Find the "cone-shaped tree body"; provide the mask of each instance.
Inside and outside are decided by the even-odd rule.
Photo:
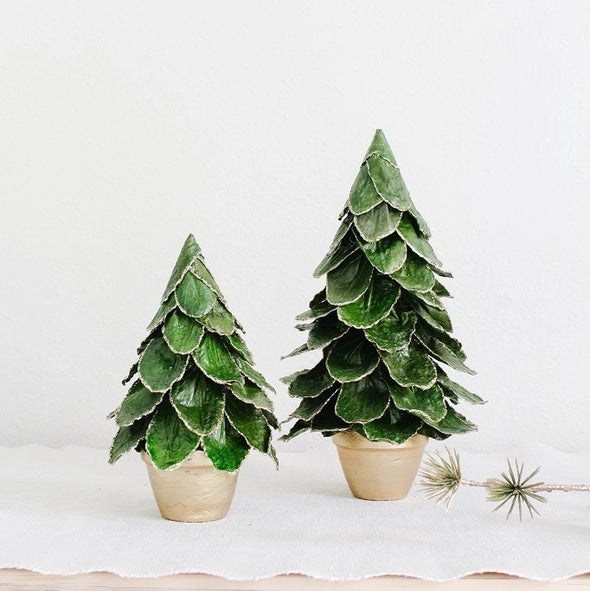
[[[320,362],[311,369],[298,372],[284,379],[291,396],[303,399],[291,417],[296,421],[284,439],[289,439],[307,430],[318,431],[328,436],[340,431],[353,429],[370,440],[402,443],[417,432],[440,440],[452,434],[474,430],[475,426],[454,409],[459,399],[482,404],[482,399],[451,380],[441,366],[446,365],[458,370],[473,373],[464,363],[465,357],[460,343],[450,335],[452,324],[440,298],[450,295],[436,276],[448,277],[429,243],[430,230],[414,206],[388,143],[381,130],[377,130],[360,169],[341,217],[341,225],[328,252],[313,274],[317,277],[326,275],[326,287],[311,300],[309,310],[298,316],[300,329],[309,331],[308,341],[288,356],[297,355],[310,350],[321,349],[323,354]]]
[[[276,455],[271,443],[271,430],[278,426],[267,391],[275,391],[253,367],[253,359],[240,333],[241,327],[229,310],[220,289],[205,264],[200,248],[193,236],[189,235],[183,246],[163,296],[160,307],[148,328],[148,336],[138,349],[139,358],[123,383],[133,382],[120,407],[108,416],[115,419],[119,428],[110,450],[110,463],[114,462],[124,453],[134,448],[147,451],[155,467],[169,469],[181,464],[194,450],[203,450],[219,470],[236,471],[252,447],[268,454],[276,461]]]

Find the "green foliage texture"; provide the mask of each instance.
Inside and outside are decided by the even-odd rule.
[[[443,366],[471,374],[460,342],[452,336],[452,324],[441,298],[451,296],[439,278],[452,276],[444,271],[429,242],[430,230],[414,206],[388,143],[381,130],[377,130],[353,186],[341,218],[341,224],[328,252],[313,274],[317,277],[326,275],[326,287],[311,300],[307,311],[299,315],[297,328],[308,333],[307,341],[286,357],[320,349],[323,357],[314,367],[283,378],[291,395],[302,400],[290,417],[296,421],[283,439],[288,440],[308,430],[319,431],[326,437],[351,428],[370,440],[402,443],[417,433],[438,439],[474,430],[475,426],[454,408],[460,399],[473,403],[483,403],[482,399],[450,379]]]
[[[183,246],[163,296],[160,307],[147,329],[149,334],[137,351],[138,359],[123,382],[132,384],[122,404],[108,416],[115,419],[118,429],[111,447],[109,461],[113,463],[133,448],[146,451],[157,468],[164,470],[178,466],[195,450],[203,450],[219,470],[236,471],[252,447],[269,455],[276,462],[276,454],[271,442],[271,432],[278,427],[269,391],[275,392],[262,375],[254,369],[252,356],[241,334],[242,328],[229,310],[219,287],[206,266],[200,248],[193,236],[189,235]]]

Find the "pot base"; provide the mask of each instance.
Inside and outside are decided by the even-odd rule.
[[[216,469],[206,455],[201,451],[195,451],[181,465],[172,470],[166,471],[157,469],[152,463],[146,452],[142,452],[142,458],[146,464],[153,492],[162,517],[169,520],[183,522],[204,522],[217,520],[226,516],[233,498],[237,480],[238,472],[231,473]]]
[[[368,500],[399,500],[406,497],[416,476],[428,437],[420,435],[415,435],[402,444],[398,445],[387,442],[372,442],[353,431],[345,431],[332,436],[333,441],[337,448],[343,471],[352,494],[358,498]]]

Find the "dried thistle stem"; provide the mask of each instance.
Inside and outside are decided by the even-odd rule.
[[[473,487],[477,487],[486,488],[486,485],[487,486],[485,482],[473,481],[475,480],[462,479],[461,481],[461,485],[463,485]]]
[[[543,492],[552,492],[556,491],[565,492],[590,492],[590,485],[580,484],[544,484],[534,488],[536,491]]]
[[[443,503],[447,511],[460,485],[487,489],[488,500],[497,503],[495,511],[506,505],[508,509],[507,519],[514,509],[518,508],[519,517],[522,521],[523,507],[528,510],[531,517],[539,513],[533,502],[546,502],[546,498],[539,493],[562,492],[590,492],[590,485],[580,484],[549,484],[542,482],[530,482],[539,471],[539,467],[527,476],[523,477],[524,465],[515,460],[513,465],[508,459],[508,472],[502,473],[500,478],[492,478],[483,482],[462,478],[459,454],[446,448],[446,458],[438,451],[433,454],[428,454],[421,472],[421,483],[427,499],[434,499],[439,503]]]
[[[590,485],[580,484],[541,484],[530,487],[533,492],[544,492],[548,493],[555,492],[590,492]],[[465,486],[487,488],[488,486],[488,481],[483,482],[479,481],[465,479],[461,479],[460,484]]]

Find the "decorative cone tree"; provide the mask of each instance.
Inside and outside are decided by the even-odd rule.
[[[270,455],[276,463],[276,455],[271,442],[271,430],[278,427],[271,402],[265,391],[274,391],[261,374],[252,368],[253,358],[240,333],[241,327],[229,310],[220,289],[205,264],[199,247],[193,236],[189,235],[183,246],[163,296],[161,306],[147,328],[149,334],[138,350],[139,359],[132,367],[123,384],[134,380],[120,407],[108,416],[115,419],[119,428],[110,451],[110,462],[114,463],[128,450],[146,451],[157,469],[167,470],[179,465],[195,450],[202,450],[218,470],[233,472],[238,469],[251,448]]]
[[[450,335],[453,325],[440,299],[450,294],[435,276],[452,277],[445,272],[429,243],[429,228],[414,206],[384,134],[377,130],[353,186],[341,217],[342,223],[327,254],[314,272],[315,278],[327,274],[326,287],[310,301],[309,310],[298,316],[298,329],[309,331],[307,342],[286,357],[313,350],[322,350],[322,359],[311,369],[298,372],[282,380],[289,385],[289,394],[303,400],[290,417],[297,420],[283,440],[289,439],[307,430],[318,431],[327,437],[342,431],[352,430],[369,440],[402,444],[416,433],[442,440],[452,434],[473,431],[476,427],[454,409],[459,399],[482,404],[482,399],[451,380],[440,365],[445,364],[457,370],[473,373],[464,363],[465,359],[461,344]]]

